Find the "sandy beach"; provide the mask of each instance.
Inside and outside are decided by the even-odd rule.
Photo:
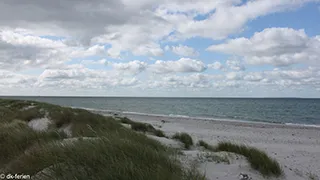
[[[178,117],[167,117],[144,115],[130,114],[122,114],[135,121],[149,123],[165,132],[169,137],[177,132],[185,132],[191,135],[195,142],[199,140],[203,140],[213,145],[217,144],[220,141],[229,141],[244,144],[258,148],[267,152],[272,157],[279,161],[284,171],[285,176],[277,179],[295,180],[316,179],[320,176],[320,128],[314,127],[305,127],[301,126],[261,123],[253,123],[247,122],[203,120],[197,119]],[[203,162],[199,164],[199,169],[203,171],[209,179],[221,179],[228,180],[237,179],[240,173],[245,173],[254,179],[266,179],[251,169],[244,159],[238,158],[230,164],[220,164],[212,162]],[[189,159],[196,158],[200,151],[195,147],[192,149],[184,152]]]

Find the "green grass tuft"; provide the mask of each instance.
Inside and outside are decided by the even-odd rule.
[[[209,144],[202,140],[201,139],[198,143],[198,146],[201,146],[210,151],[215,151],[215,148],[211,145],[209,145]]]
[[[166,136],[162,130],[157,129],[157,130],[154,131],[154,135],[160,137],[166,137]]]
[[[267,176],[275,176],[277,177],[283,174],[283,172],[281,168],[279,163],[275,160],[271,158],[264,152],[258,149],[253,147],[249,147],[244,145],[240,145],[234,144],[230,142],[221,142],[217,145],[216,150],[219,151],[224,151],[231,152],[245,156],[247,159],[252,168],[260,172],[262,175]]]
[[[176,139],[183,143],[185,148],[187,149],[191,149],[189,148],[193,145],[193,141],[192,138],[189,134],[185,133],[177,133],[171,138]]]

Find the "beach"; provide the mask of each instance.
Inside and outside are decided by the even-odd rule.
[[[199,140],[204,140],[210,144],[214,145],[221,141],[230,141],[235,143],[244,144],[258,148],[267,152],[268,155],[278,160],[284,171],[285,176],[278,179],[297,180],[311,179],[320,175],[320,128],[291,125],[251,122],[232,121],[210,120],[205,120],[182,117],[154,116],[128,113],[123,115],[135,121],[140,122],[149,123],[165,132],[169,137],[177,132],[185,132],[191,135],[195,142]],[[235,165],[224,165],[206,162],[199,165],[199,168],[204,171],[209,179],[223,179],[227,180],[236,178],[241,173],[246,173],[257,179],[264,179],[263,177],[248,168],[245,162],[235,162]],[[197,148],[184,152],[192,156],[199,152]]]

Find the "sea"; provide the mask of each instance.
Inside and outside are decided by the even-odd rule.
[[[13,97],[0,97],[1,98],[19,99],[26,100],[31,100],[78,108],[82,108],[104,112],[117,112],[131,114],[153,115],[162,116],[168,116],[189,118],[200,118],[215,120],[249,121],[298,125],[315,126],[320,127],[320,99],[285,98],[179,98],[147,97],[41,97],[43,96],[31,97],[24,96],[22,97],[15,96]]]

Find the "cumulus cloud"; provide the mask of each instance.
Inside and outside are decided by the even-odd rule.
[[[179,46],[172,46],[171,48],[172,52],[180,56],[187,57],[194,57],[199,55],[199,51],[198,53],[194,48],[182,45],[182,44],[177,45]]]
[[[226,53],[236,55],[243,56],[245,61],[249,64],[258,65],[262,65],[267,64],[277,66],[286,66],[298,63],[306,63],[317,64],[320,56],[319,50],[320,46],[320,40],[319,36],[311,37],[307,36],[304,30],[296,30],[289,28],[267,28],[260,32],[255,33],[251,38],[238,38],[229,40],[225,43],[211,46],[206,50]]]
[[[40,37],[22,33],[18,31],[4,30],[0,30],[0,68],[19,70],[29,68],[44,68],[62,66],[66,62],[74,58],[83,58],[93,56],[106,56],[107,52],[103,45],[95,45],[87,48],[83,47],[76,47],[67,45],[64,40],[54,40],[43,37]]]
[[[108,63],[112,65],[115,70],[125,72],[132,74],[137,74],[143,71],[147,68],[148,64],[144,62],[136,60],[135,61],[131,61],[127,63]]]
[[[96,70],[89,69],[81,65],[73,66],[62,69],[46,69],[39,77],[35,84],[39,87],[49,87],[72,88],[84,88],[88,89],[97,88],[103,88],[121,86],[133,86],[137,84],[138,80],[133,77],[128,77],[117,73],[112,71]]]
[[[182,58],[176,61],[165,61],[157,60],[154,64],[150,65],[149,70],[155,73],[163,73],[182,72],[201,72],[206,70],[206,65],[202,62],[201,61],[188,58]]]
[[[160,56],[164,53],[159,45],[159,41],[166,39],[182,39],[191,38],[196,36],[217,39],[226,38],[228,35],[236,33],[242,30],[245,23],[252,19],[272,13],[294,8],[314,0],[292,0],[272,1],[266,0],[242,2],[241,0],[221,0],[217,1],[201,0],[196,2],[192,0],[180,1],[182,0],[154,0],[146,1],[144,0],[132,2],[127,0],[96,0],[88,2],[83,0],[64,1],[36,0],[28,3],[17,0],[6,0],[1,1],[0,12],[0,27],[12,29],[23,28],[27,31],[37,35],[47,35],[65,37],[69,40],[74,42],[71,44],[80,44],[86,46],[91,46],[97,43],[103,43],[110,44],[112,47],[108,50],[108,54],[113,57],[119,57],[123,51],[129,51],[136,55]],[[201,20],[194,19],[199,15],[208,15],[208,18]]]
[[[184,12],[178,10],[177,6],[171,7],[171,8],[165,5],[161,6],[163,7],[159,13],[165,18],[172,23],[176,24],[177,32],[182,35],[186,37],[193,37],[197,36],[210,38],[217,39],[222,39],[227,37],[228,35],[240,32],[245,24],[249,21],[254,19],[258,17],[273,13],[295,8],[300,6],[305,3],[311,2],[314,0],[292,0],[272,1],[266,0],[252,1],[248,1],[245,3],[239,0],[232,1],[217,1],[206,4],[202,1],[195,4],[202,4],[202,8],[207,7],[201,12],[210,16],[206,19],[202,20],[195,20],[193,15],[191,12],[199,6],[195,5],[192,9],[190,5],[189,8],[185,8],[185,12],[190,12],[185,14],[178,13],[176,14],[172,12]],[[182,5],[181,9],[188,5]],[[213,14],[208,12],[215,10]],[[170,6],[177,3],[173,2]],[[208,11],[208,8],[212,10]]]
[[[208,75],[197,73],[193,74],[184,76],[172,75],[167,75],[159,79],[155,80],[151,80],[147,82],[147,87],[150,88],[161,88],[165,89],[178,88],[196,88],[194,89],[203,88],[210,88],[212,85],[212,81],[215,77],[211,75]]]
[[[230,54],[241,58],[227,60],[225,64],[218,62],[212,62],[207,65],[195,58],[201,54],[193,47],[185,45],[183,41],[193,37],[208,38],[212,40],[223,39],[242,31],[248,21],[273,13],[294,9],[314,0],[288,0],[276,1],[264,0],[254,1],[232,0],[183,0],[140,0],[136,1],[126,0],[95,0],[91,1],[79,0],[61,1],[35,0],[28,2],[16,0],[1,0],[0,8],[0,86],[20,89],[37,88],[41,89],[46,87],[56,89],[72,88],[77,89],[110,89],[116,87],[128,87],[145,86],[156,88],[197,88],[209,90],[217,88],[236,88],[246,86],[280,86],[288,88],[303,87],[319,89],[319,68],[320,36],[308,37],[304,31],[287,28],[269,28],[255,34],[251,37],[231,39],[222,44],[211,46],[207,50]],[[300,63],[314,68],[284,70],[282,67],[277,70],[259,72],[246,72],[246,65],[260,65],[287,66]],[[141,59],[167,59],[156,57],[164,55],[165,51],[170,51],[182,57],[175,61],[158,60],[149,64]],[[112,70],[89,69],[89,65],[102,66],[111,66]],[[203,72],[208,68],[223,71],[210,75]],[[109,57],[122,59],[126,61],[111,62]],[[172,46],[169,41],[175,41],[178,46]],[[144,58],[135,57],[131,58],[130,56],[149,56]],[[79,60],[81,64],[69,64]],[[30,73],[29,68],[37,70]]]
[[[11,72],[6,70],[0,70],[0,86],[2,89],[9,88],[32,88],[37,80],[37,77],[29,75],[24,75],[16,73]]]
[[[26,35],[22,35],[18,33],[10,31],[4,31],[0,29],[0,68],[7,69],[20,69],[24,67],[46,67],[52,65],[56,65],[61,64],[67,60],[67,52],[63,49],[67,46],[64,43],[34,36]]]
[[[217,62],[215,62],[211,64],[206,65],[209,67],[207,68],[218,70],[223,70],[224,68],[224,67],[221,62],[215,61]]]
[[[226,63],[227,67],[232,70],[239,71],[245,71],[246,69],[244,65],[240,60],[234,59],[229,59],[231,60],[227,60]]]

